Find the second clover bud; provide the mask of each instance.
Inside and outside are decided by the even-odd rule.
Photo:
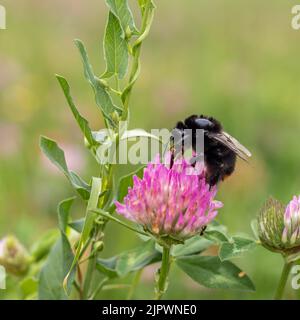
[[[300,255],[300,195],[297,199],[295,195],[286,208],[282,203],[275,199],[271,198],[266,202],[259,215],[258,220],[258,234],[261,242],[269,250],[282,253],[285,257],[292,257]]]
[[[27,251],[21,243],[13,236],[8,236],[0,240],[0,264],[5,268],[7,272],[17,276],[25,275],[28,270],[30,262],[30,257]]]

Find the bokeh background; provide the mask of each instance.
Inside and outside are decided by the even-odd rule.
[[[193,113],[202,113],[215,116],[222,121],[226,130],[235,136],[254,153],[250,166],[239,162],[235,175],[221,185],[218,197],[225,205],[219,214],[219,221],[227,225],[231,233],[244,232],[251,234],[250,224],[267,196],[272,195],[287,203],[292,195],[300,193],[300,154],[299,147],[300,125],[300,32],[291,28],[291,8],[298,1],[274,0],[171,0],[157,0],[156,16],[150,36],[143,46],[141,75],[134,89],[131,106],[131,128],[140,127],[147,129],[164,127],[171,128],[176,122]],[[97,166],[83,145],[80,133],[54,77],[55,73],[62,74],[69,80],[80,111],[88,118],[93,129],[103,128],[103,124],[88,83],[84,80],[80,58],[72,40],[77,37],[84,41],[95,69],[99,75],[104,69],[102,41],[107,11],[103,0],[61,0],[41,1],[37,0],[17,1],[1,0],[7,11],[7,29],[0,32],[0,237],[13,232],[28,247],[49,228],[55,228],[57,223],[56,206],[59,201],[74,193],[65,178],[42,156],[38,146],[39,135],[46,135],[58,141],[65,150],[69,167],[87,179],[97,172]],[[210,290],[195,284],[174,267],[172,271],[170,289],[166,298],[221,299],[272,299],[282,265],[281,257],[259,248],[235,262],[252,277],[257,289],[256,293],[243,293],[232,291]],[[109,256],[133,247],[140,241],[134,235],[111,223],[107,230],[105,255]],[[144,271],[135,298],[151,298],[153,289],[153,266]],[[19,294],[14,284],[16,280],[9,280],[8,290],[1,292],[1,298],[20,298]],[[102,298],[125,298],[126,290],[106,291]],[[74,212],[77,217],[83,215],[83,204],[78,200]],[[288,286],[286,297],[296,299],[300,294]]]

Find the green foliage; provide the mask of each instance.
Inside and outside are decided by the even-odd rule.
[[[226,242],[222,243],[219,252],[219,256],[222,262],[223,261],[228,260],[232,258],[240,256],[244,253],[250,250],[255,248],[257,244],[254,240],[237,236],[233,237],[231,242]]]
[[[135,25],[132,13],[129,7],[128,2],[127,0],[106,0],[106,2],[111,11],[118,19],[119,20],[123,30],[124,34],[126,34],[129,30],[134,34],[138,34],[138,31]]]
[[[128,55],[127,42],[119,20],[114,14],[110,12],[106,28],[104,43],[105,58],[107,67],[106,66],[106,71],[102,78],[109,78],[115,76],[121,79],[126,75],[128,67]]]
[[[128,191],[128,188],[133,186],[133,176],[135,175],[140,178],[143,176],[144,168],[145,167],[143,167],[121,178],[118,184],[118,190],[116,199],[120,202],[122,202],[123,198],[124,198]]]
[[[58,146],[56,142],[50,139],[45,137],[40,137],[40,147],[43,152],[50,161],[67,177],[73,187],[79,194],[83,199],[88,199],[90,192],[90,186],[75,173],[68,169],[63,150]]]
[[[84,45],[81,41],[77,39],[75,43],[81,55],[83,65],[84,69],[84,73],[87,80],[90,84],[93,89],[95,96],[96,103],[100,109],[109,127],[115,128],[117,124],[114,118],[115,115],[121,115],[121,109],[114,104],[110,95],[108,91],[109,87],[101,79],[97,78],[94,74],[93,68],[89,62],[89,59]]]
[[[161,260],[161,254],[155,248],[155,244],[152,240],[143,243],[142,245],[136,248],[129,251],[126,251],[117,256],[106,259],[97,259],[97,267],[98,271],[102,273],[106,276],[110,278],[123,277],[129,274],[129,273],[137,271],[153,263]]]
[[[91,235],[92,230],[94,226],[94,222],[96,218],[96,214],[90,210],[97,208],[100,192],[101,194],[102,180],[99,178],[92,178],[92,186],[89,200],[87,206],[86,214],[79,242],[77,247],[75,256],[66,276],[64,280],[65,281],[69,282],[69,279],[74,271],[75,271],[75,267],[82,252],[83,248],[88,241]]]
[[[46,256],[47,256],[51,249],[51,248],[54,244],[59,236],[59,231],[57,230],[49,230],[46,234],[42,236],[39,240],[34,243],[30,251],[32,257],[36,262],[41,260],[42,259]]]
[[[94,146],[96,144],[87,120],[81,116],[76,107],[73,100],[72,95],[71,97],[70,87],[66,79],[61,76],[57,75],[56,76],[56,77],[65,95],[66,99],[73,114],[84,136],[87,140],[90,145],[90,146]]]
[[[53,247],[39,275],[39,286],[38,291],[39,299],[44,300],[64,300],[68,299],[68,295],[70,292],[74,280],[75,274],[74,270],[70,273],[67,285],[63,289],[63,282],[70,269],[73,259],[74,259],[72,249],[66,233],[70,211],[74,198],[70,198],[61,202],[58,207],[58,213],[59,227],[61,235]]]
[[[209,288],[224,289],[230,289],[251,291],[256,290],[252,282],[247,275],[243,272],[236,266],[232,263],[228,261],[222,262],[218,257],[202,256],[191,256],[185,257],[178,257],[176,260],[176,264],[196,282]]]
[[[214,244],[212,241],[208,240],[203,237],[199,236],[195,236],[190,239],[186,240],[184,244],[175,245],[172,251],[172,255],[175,257],[181,256],[185,256],[199,254],[210,247]]]
[[[22,295],[22,299],[32,299],[36,297],[36,293],[38,289],[38,281],[35,277],[29,276],[27,277],[25,277],[20,283],[20,287]]]

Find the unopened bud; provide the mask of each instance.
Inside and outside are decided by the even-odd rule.
[[[21,276],[25,274],[28,270],[30,262],[30,257],[27,251],[23,245],[13,236],[8,236],[0,240],[0,264],[5,268],[7,272],[17,276]]]
[[[286,256],[294,255],[300,252],[300,198],[294,197],[292,201],[286,207],[276,199],[271,198],[266,202],[259,215],[258,220],[258,232],[261,243],[267,248],[272,251],[279,252]]]

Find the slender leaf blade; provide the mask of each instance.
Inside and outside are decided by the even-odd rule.
[[[106,0],[106,2],[111,11],[119,20],[122,27],[124,33],[126,33],[127,29],[129,28],[133,33],[137,33],[137,30],[134,21],[133,16],[128,4],[128,0]]]
[[[51,250],[46,262],[41,271],[39,277],[39,287],[38,291],[39,299],[44,300],[67,300],[75,277],[75,272],[72,272],[69,277],[65,292],[63,285],[64,279],[69,270],[73,260],[73,252],[66,234],[67,223],[71,206],[75,198],[71,198],[61,202],[58,207],[59,226],[61,234],[61,237],[57,241]]]
[[[95,96],[96,104],[97,104],[106,120],[111,124],[109,125],[115,126],[114,120],[112,118],[112,113],[116,112],[121,115],[122,110],[114,104],[108,92],[107,88],[103,82],[94,75],[94,72],[89,60],[87,52],[83,42],[76,38],[75,43],[80,53],[83,65],[85,77],[90,84],[93,89]]]
[[[128,66],[128,52],[127,43],[125,39],[123,30],[117,17],[110,11],[106,29],[104,41],[104,51],[106,63],[106,69],[105,73],[100,78],[109,78],[116,75],[119,79],[123,79],[127,72]]]
[[[93,137],[91,129],[90,129],[88,121],[80,114],[76,107],[73,99],[71,95],[71,92],[69,84],[65,78],[59,75],[55,75],[63,91],[69,106],[81,130],[87,140],[91,146],[95,145],[95,141]]]
[[[78,175],[71,171],[69,171],[66,161],[64,152],[58,145],[55,141],[43,136],[40,139],[40,147],[42,151],[49,160],[67,177],[73,187],[81,196],[85,200],[89,198],[90,190],[90,186],[82,179]]]

